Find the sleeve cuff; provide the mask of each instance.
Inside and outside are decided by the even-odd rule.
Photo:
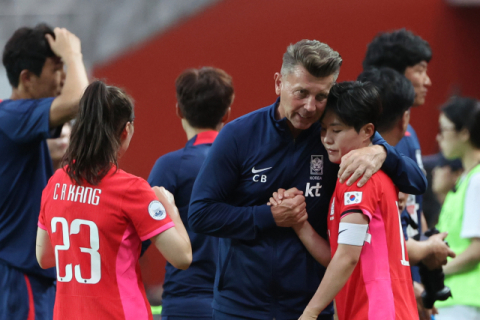
[[[276,225],[275,221],[274,221],[270,206],[266,205],[262,205],[264,206],[259,206],[255,207],[254,216],[254,221],[255,225],[259,230],[263,230],[275,227]]]
[[[149,239],[171,228],[175,226],[174,223],[175,222],[170,222],[144,236],[140,237],[141,241],[144,241]]]
[[[46,231],[48,231],[46,227],[45,227],[39,220],[37,224],[38,226],[38,227]]]

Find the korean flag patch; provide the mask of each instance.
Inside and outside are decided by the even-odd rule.
[[[156,220],[162,220],[167,216],[166,211],[163,205],[157,200],[155,200],[151,202],[148,207],[148,211],[151,217]]]
[[[362,192],[346,192],[344,195],[344,205],[348,205],[361,203],[362,199]]]

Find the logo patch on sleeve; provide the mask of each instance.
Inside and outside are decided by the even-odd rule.
[[[344,205],[348,205],[361,203],[362,199],[362,192],[346,192],[344,195]]]
[[[155,200],[151,202],[148,207],[148,211],[151,217],[156,220],[162,220],[167,216],[166,211],[162,203],[157,200]]]

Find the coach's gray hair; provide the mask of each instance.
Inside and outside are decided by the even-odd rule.
[[[334,75],[334,80],[335,82],[339,74],[342,59],[338,52],[329,47],[327,44],[314,40],[302,40],[294,44],[289,45],[283,57],[283,62],[281,70],[282,77],[289,74],[295,66],[300,65],[304,67],[310,74],[318,78]]]

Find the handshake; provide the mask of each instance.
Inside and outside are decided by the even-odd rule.
[[[301,191],[296,188],[292,188],[287,190],[283,189],[278,189],[278,191],[274,192],[267,205],[271,206],[271,211],[276,225],[280,227],[292,227],[306,221],[308,217],[306,206],[305,198],[302,191]]]

